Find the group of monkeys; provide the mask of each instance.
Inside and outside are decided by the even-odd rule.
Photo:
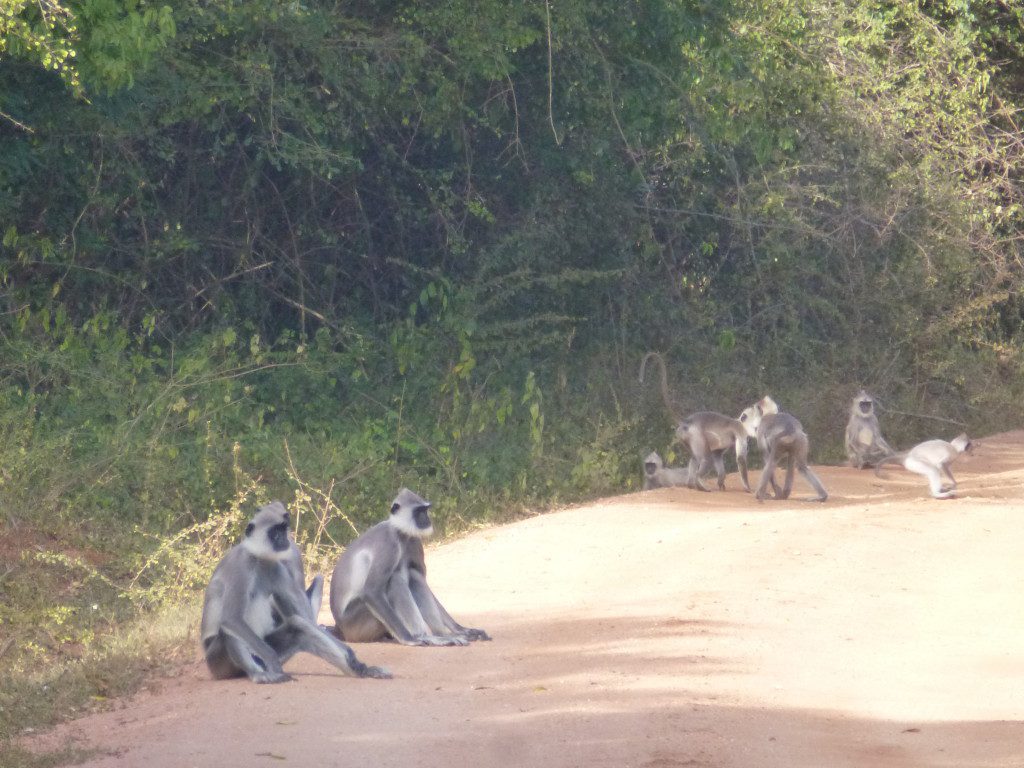
[[[766,498],[769,484],[776,499],[787,499],[791,493],[794,469],[801,473],[818,495],[812,501],[824,501],[829,497],[819,479],[808,466],[808,438],[799,421],[790,414],[781,412],[776,402],[767,395],[735,418],[712,411],[697,412],[678,420],[674,441],[687,446],[692,454],[688,467],[666,467],[658,452],[653,452],[644,459],[644,489],[679,486],[708,491],[701,478],[714,467],[720,491],[725,489],[724,453],[730,448],[734,448],[741,481],[746,491],[751,492],[747,471],[748,439],[754,437],[766,462],[754,495],[760,502]],[[850,464],[858,468],[873,467],[879,477],[882,465],[895,462],[927,478],[932,496],[938,499],[952,498],[957,485],[949,465],[963,453],[970,453],[974,445],[965,433],[949,441],[936,439],[925,441],[904,452],[896,453],[882,436],[872,397],[863,389],[852,401],[845,436],[845,447]],[[641,360],[640,383],[648,360],[655,359],[660,365],[662,394],[669,412],[674,411],[668,395],[667,378],[664,361],[658,353],[650,352]],[[775,469],[784,465],[786,469],[785,481],[781,489],[775,478]]]
[[[280,683],[291,679],[282,666],[299,651],[315,654],[352,677],[391,678],[386,669],[361,663],[346,642],[369,642],[388,638],[406,645],[450,646],[491,639],[484,630],[464,627],[452,618],[427,585],[423,541],[433,533],[428,501],[403,488],[393,501],[388,519],[370,528],[347,547],[333,571],[329,600],[336,627],[328,628],[317,623],[323,595],[323,576],[317,574],[307,588],[300,550],[289,535],[289,512],[278,500],[261,507],[247,524],[242,541],[230,549],[217,566],[206,589],[201,626],[201,640],[206,662],[214,678],[245,676],[257,683]],[[734,418],[712,411],[697,412],[678,420],[674,441],[687,445],[692,455],[687,468],[666,467],[655,451],[644,460],[644,489],[681,485],[707,491],[702,478],[714,468],[719,489],[725,489],[725,451],[733,447],[743,487],[751,492],[747,470],[748,439],[755,437],[766,462],[754,495],[763,502],[770,486],[775,499],[788,499],[797,469],[817,493],[814,501],[825,501],[829,495],[807,463],[809,441],[799,421],[766,396]],[[895,453],[881,435],[873,397],[863,390],[853,399],[846,431],[846,448],[851,464],[859,468],[897,463],[928,478],[933,498],[950,498],[957,486],[948,465],[973,445],[964,433],[952,441],[928,440],[903,453]],[[660,362],[662,393],[671,412],[664,361],[659,354],[651,352],[641,362],[640,380],[649,358]],[[781,488],[775,478],[775,468],[787,468]]]
[[[292,680],[282,667],[297,652],[313,653],[349,675],[358,677],[391,678],[387,669],[363,664],[345,642],[368,642],[389,638],[406,645],[450,646],[491,639],[484,630],[461,626],[451,617],[427,585],[423,541],[434,532],[429,514],[430,503],[408,489],[402,489],[393,501],[388,519],[370,528],[347,547],[333,571],[329,603],[337,626],[330,628],[317,624],[323,593],[323,576],[317,574],[307,588],[300,550],[289,535],[289,512],[278,500],[261,507],[246,525],[242,541],[229,550],[215,569],[205,593],[200,639],[208,668],[215,679],[244,676],[257,683],[277,683]]]

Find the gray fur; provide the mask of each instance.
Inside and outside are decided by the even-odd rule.
[[[792,489],[794,469],[798,470],[819,495],[812,501],[825,501],[829,496],[820,481],[808,465],[809,441],[799,421],[789,413],[762,413],[760,406],[754,406],[754,415],[747,423],[750,428],[755,429],[759,447],[766,462],[754,495],[761,502],[767,497],[767,486],[771,484],[775,499],[788,499]],[[774,471],[784,460],[786,464],[786,477],[782,488],[775,482]]]
[[[297,652],[311,652],[352,676],[382,678],[391,677],[387,670],[362,664],[349,647],[318,627],[316,622],[322,595],[322,576],[315,577],[308,590],[304,589],[302,561],[298,548],[288,537],[289,512],[276,500],[261,508],[248,524],[243,540],[228,551],[214,571],[206,591],[201,626],[201,640],[207,664],[214,678],[221,679],[245,675],[256,683],[280,683],[291,679],[282,666]]]
[[[644,460],[644,476],[643,489],[648,490],[666,487],[691,486],[689,468],[666,467],[658,452],[651,452]]]
[[[975,446],[964,432],[949,442],[937,439],[925,441],[904,452],[887,457],[875,464],[875,474],[881,478],[881,466],[890,463],[900,463],[907,469],[922,475],[928,479],[931,493],[934,498],[945,499],[954,497],[957,484],[949,465],[964,453],[971,454]],[[942,483],[942,474],[951,482],[947,487]]]
[[[864,390],[861,390],[851,403],[850,415],[845,434],[845,446],[850,465],[859,469],[874,466],[880,461],[892,456],[895,452],[882,436],[878,419],[875,410],[875,399]]]
[[[339,559],[331,578],[330,604],[339,635],[349,642],[370,642],[390,637],[403,645],[436,646],[465,645],[474,640],[491,640],[486,631],[461,626],[447,612],[427,585],[423,540],[432,530],[428,512],[430,504],[408,489],[402,489],[393,502],[389,519],[372,527],[349,545]]]

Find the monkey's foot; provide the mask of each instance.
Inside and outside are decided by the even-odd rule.
[[[423,646],[439,647],[454,646],[464,646],[469,644],[469,639],[462,635],[443,636],[429,635],[422,635],[415,638],[415,644]]]
[[[492,639],[487,632],[481,629],[471,628],[467,628],[464,634],[469,641],[476,641],[480,640],[485,641],[491,641]]]
[[[255,673],[249,677],[251,680],[259,684],[274,684],[292,681],[294,678],[286,672],[273,672],[267,671]]]

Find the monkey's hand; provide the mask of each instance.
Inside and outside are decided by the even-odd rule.
[[[466,628],[464,633],[468,640],[472,641],[476,641],[480,640],[485,641],[493,640],[492,639],[487,632],[481,629],[473,628]]]
[[[392,674],[386,668],[373,666],[364,666],[359,672],[359,677],[366,677],[376,679],[392,679]]]

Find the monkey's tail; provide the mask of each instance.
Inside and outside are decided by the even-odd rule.
[[[678,420],[679,417],[669,395],[666,364],[661,354],[653,351],[645,354],[644,358],[642,359],[639,371],[639,383],[644,384],[645,369],[648,360],[653,358],[659,364],[661,394],[666,408],[673,419]]]
[[[894,463],[902,464],[904,460],[907,456],[909,452],[903,452],[899,453],[895,453],[884,458],[875,463],[874,472],[877,477],[884,477],[880,470],[885,464]]]

